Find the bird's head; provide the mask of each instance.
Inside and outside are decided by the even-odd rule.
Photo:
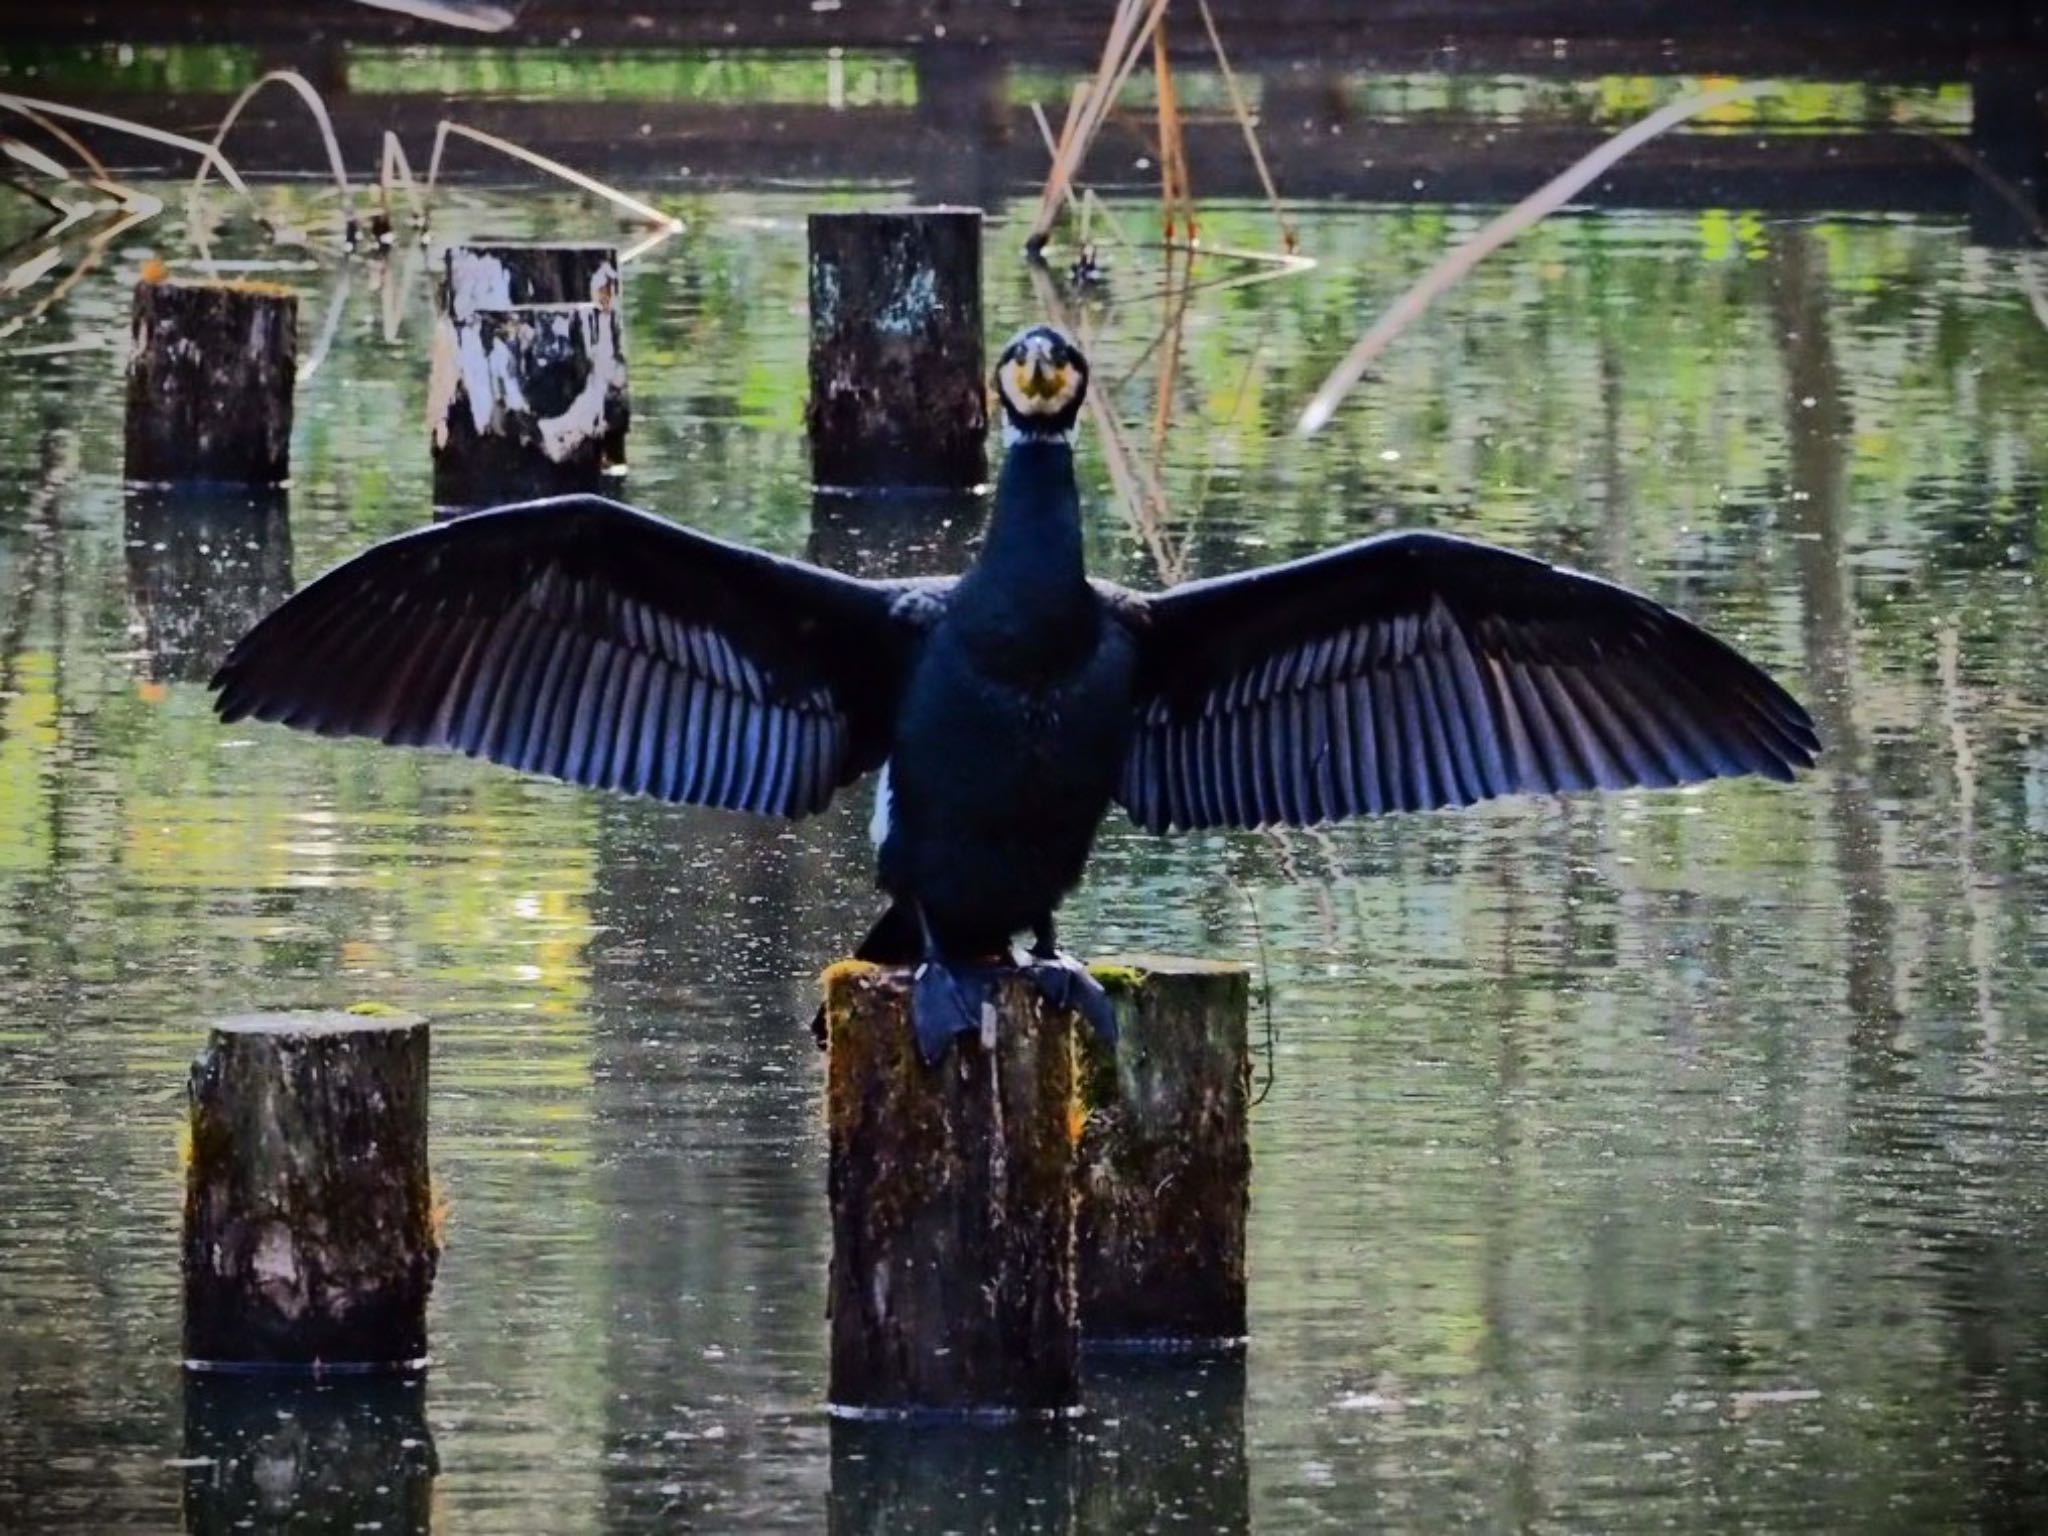
[[[1049,325],[1036,325],[1017,333],[1003,349],[995,369],[995,385],[1004,415],[1006,443],[1030,437],[1063,437],[1072,432],[1088,387],[1089,365],[1079,348],[1061,331]]]

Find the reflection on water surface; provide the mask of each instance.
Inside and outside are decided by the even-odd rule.
[[[0,1525],[225,1529],[320,1443],[387,1460],[387,1497],[449,1529],[1125,1529],[1182,1518],[1209,1529],[2023,1526],[2048,1520],[2048,1054],[2042,585],[2048,335],[2028,303],[2041,258],[1970,247],[1953,221],[1613,213],[1559,218],[1485,268],[1400,345],[1323,438],[1293,440],[1292,415],[1352,334],[1480,215],[1430,206],[1308,210],[1311,275],[1194,299],[1160,469],[1176,517],[1162,544],[1123,522],[1093,438],[1083,445],[1096,567],[1128,581],[1233,568],[1402,522],[1491,536],[1618,576],[1709,620],[1811,700],[1831,751],[1805,783],[1504,805],[1309,833],[1149,839],[1115,823],[1068,926],[1082,948],[1232,954],[1264,966],[1278,1032],[1255,1129],[1252,1351],[1244,1364],[1101,1363],[1084,1422],[1058,1434],[893,1436],[823,1418],[825,1218],[811,980],[867,920],[864,795],[798,828],[584,795],[471,763],[212,723],[198,678],[250,613],[427,506],[424,304],[411,258],[301,275],[310,327],[343,301],[327,361],[302,390],[289,507],[158,504],[118,484],[119,350],[127,285],[162,231],[135,235],[36,328],[37,352],[0,356],[0,883],[0,1104]],[[435,1164],[453,1211],[424,1400],[308,1402],[265,1434],[262,1402],[192,1402],[176,1368],[177,1129],[185,1067],[211,1014],[373,998],[436,1019]],[[712,530],[861,570],[948,568],[972,545],[978,506],[871,511],[811,498],[801,438],[803,213],[818,199],[724,192],[688,204],[689,235],[630,269],[633,499]],[[1097,359],[1141,448],[1157,404],[1158,277],[1138,261],[1113,274]],[[467,191],[445,232],[604,234],[585,204]],[[1033,312],[1026,278],[993,256],[990,315],[999,335]],[[1212,212],[1216,240],[1264,242],[1255,212]],[[228,1442],[257,1446],[218,1475],[194,1464]],[[0,239],[28,234],[35,213],[3,202]]]

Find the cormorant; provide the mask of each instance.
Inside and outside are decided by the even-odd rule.
[[[1748,772],[1788,781],[1820,747],[1808,713],[1756,665],[1668,608],[1606,581],[1469,539],[1422,531],[1391,532],[1288,563],[1143,594],[1087,578],[1072,439],[1088,382],[1088,362],[1063,333],[1038,325],[1008,343],[994,373],[1006,444],[989,532],[973,568],[958,578],[865,581],[713,538],[598,496],[566,496],[508,506],[392,537],[325,574],[270,613],[237,643],[215,676],[218,715],[463,752],[577,784],[798,818],[879,768],[873,826],[880,884],[893,901],[856,953],[879,962],[921,962],[911,999],[920,1047],[934,1060],[954,1033],[978,1029],[985,959],[1029,929],[1040,987],[1113,1031],[1101,990],[1055,948],[1054,910],[1081,877],[1098,825],[1113,802],[1145,829],[1252,827],[1461,805],[1509,793],[1673,785]]]

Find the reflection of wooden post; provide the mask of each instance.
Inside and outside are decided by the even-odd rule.
[[[1249,1182],[1248,975],[1241,965],[1195,960],[1151,958],[1095,970],[1117,1004],[1120,1040],[1112,1051],[1086,1031],[1079,1036],[1078,1104],[1086,1116],[1080,1151],[1079,1280],[1082,1333],[1087,1340],[1155,1347],[1241,1342],[1246,1333],[1245,1235]]]
[[[1239,1536],[1251,1530],[1249,1472],[1245,1433],[1245,1356],[1241,1353],[1195,1358],[1131,1352],[1092,1359],[1088,1372],[1087,1450],[1076,1468],[1075,1531],[1146,1532],[1173,1530],[1199,1511],[1196,1527],[1209,1536]]]
[[[922,1411],[1025,1414],[1061,1413],[1076,1405],[1071,1017],[1051,1011],[1021,975],[999,981],[990,1035],[958,1038],[938,1065],[925,1066],[912,1038],[908,973],[848,962],[826,973],[826,1012],[829,1026],[828,1119],[833,1247],[829,1293],[831,1352],[829,1399],[835,1411],[879,1415]]]
[[[901,1536],[905,1532],[940,1531],[970,1536],[1009,1536],[1013,1533],[1142,1532],[1165,1526],[1076,1525],[1074,1518],[1076,1472],[1086,1440],[1064,1421],[1011,1426],[998,1436],[979,1423],[918,1423],[914,1425],[850,1422],[842,1418],[830,1425],[830,1487],[826,1505],[825,1536]],[[1190,1531],[1207,1530],[1206,1511],[1182,1510]],[[1142,1477],[1149,1469],[1126,1469]]]
[[[124,474],[130,481],[270,485],[287,479],[296,371],[297,297],[291,290],[267,283],[169,280],[145,277],[134,289],[127,383]]]
[[[123,525],[128,594],[133,615],[140,623],[145,673],[153,681],[204,681],[213,673],[234,641],[292,592],[292,545],[287,491],[282,488],[163,488],[130,485],[125,492]]]
[[[426,1356],[425,1309],[437,1262],[427,1156],[428,1027],[422,1020],[329,1013],[248,1016],[215,1025],[191,1080],[191,1138],[184,1222],[185,1353],[191,1364],[228,1369],[254,1364],[399,1366]]]
[[[252,1530],[428,1532],[431,1528],[436,1449],[425,1411],[425,1380],[422,1374],[297,1376],[191,1373],[186,1376],[182,1530],[197,1536],[223,1536]]]
[[[616,255],[606,247],[500,245],[450,248],[444,252],[428,404],[436,504],[459,508],[534,496],[598,490],[624,466],[624,443],[630,417]]]
[[[987,409],[981,293],[981,213],[976,209],[934,208],[902,211],[814,214],[809,218],[810,398],[807,410],[815,482],[834,487],[959,487],[987,479]]]

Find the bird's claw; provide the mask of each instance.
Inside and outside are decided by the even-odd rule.
[[[1054,1008],[1079,1013],[1105,1046],[1114,1049],[1118,1038],[1118,1028],[1114,1008],[1107,992],[1080,961],[1069,955],[1056,952],[1050,955],[1035,954],[1028,973],[1041,996]]]
[[[954,1036],[983,1032],[983,1013],[990,996],[990,978],[984,974],[958,972],[930,959],[917,966],[912,976],[911,1007],[913,1030],[921,1055],[928,1066],[938,1063]]]

